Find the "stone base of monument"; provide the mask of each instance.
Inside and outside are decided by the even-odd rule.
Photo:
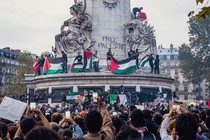
[[[134,73],[125,75],[117,75],[112,73],[108,71],[101,72],[95,73],[97,72],[92,72],[70,73],[61,74],[47,75],[43,75],[35,77],[33,74],[26,74],[24,82],[27,86],[27,93],[29,96],[29,98],[34,96],[34,93],[37,91],[42,94],[40,102],[47,103],[50,97],[51,99],[51,103],[57,103],[62,101],[61,92],[68,93],[70,92],[85,91],[83,90],[95,92],[103,91],[101,92],[108,91],[111,93],[118,91],[121,85],[125,86],[124,87],[126,92],[132,93],[137,92],[158,94],[159,93],[167,93],[171,97],[171,84],[175,81],[171,77],[164,74],[152,74],[144,72],[144,73],[138,70]]]

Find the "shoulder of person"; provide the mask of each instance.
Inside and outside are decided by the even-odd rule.
[[[149,131],[144,131],[146,132],[143,132],[144,136],[144,140],[156,140],[156,138],[154,134],[147,132]]]

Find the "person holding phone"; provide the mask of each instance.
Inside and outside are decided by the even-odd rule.
[[[82,138],[93,140],[98,140],[102,138],[107,139],[113,139],[114,135],[115,128],[112,122],[112,120],[109,113],[105,108],[105,106],[99,99],[98,101],[98,105],[100,108],[100,112],[93,110],[88,113],[85,118],[85,123],[86,127],[88,130],[88,134],[87,134]]]
[[[37,107],[41,96],[41,94],[37,91],[34,97],[34,100],[36,104],[36,108]]]
[[[84,134],[81,128],[74,120],[71,113],[69,112],[71,111],[67,111],[66,110],[65,115],[62,120],[61,120],[59,124],[62,128],[66,127],[66,123],[68,128],[69,126],[68,127],[69,123],[72,124],[72,125],[74,129],[72,130],[74,130],[73,137],[76,138],[81,138]]]

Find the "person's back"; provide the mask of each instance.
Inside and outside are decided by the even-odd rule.
[[[158,135],[158,125],[153,121],[152,120],[152,115],[150,110],[147,109],[142,112],[144,112],[145,120],[144,126],[148,128],[148,132],[149,132],[155,135],[157,139]]]
[[[33,129],[28,133],[27,137],[26,135],[26,140],[61,140],[61,139],[57,133],[52,130],[48,129],[44,127],[37,127]]]
[[[126,127],[120,131],[115,137],[114,139],[117,140],[141,140],[142,138],[140,133],[136,130],[130,127]]]
[[[176,132],[179,138],[179,140],[194,140],[196,139],[196,135],[198,131],[198,124],[196,120],[192,114],[188,113],[183,113],[179,115],[178,115],[177,119],[176,117],[175,128]]]
[[[101,140],[99,139],[105,140],[109,140],[113,139],[114,135],[115,128],[114,127],[110,116],[107,110],[106,110],[104,105],[101,102],[99,103],[101,111],[99,114],[99,112],[94,110],[89,112],[86,116],[85,119],[85,124],[88,130],[88,134],[84,136],[85,139],[92,140]]]
[[[130,122],[132,127],[140,133],[144,139],[145,140],[155,140],[156,138],[153,134],[148,132],[148,128],[144,126],[145,120],[143,111],[139,110],[140,109],[136,109],[132,111],[130,117],[131,121]]]

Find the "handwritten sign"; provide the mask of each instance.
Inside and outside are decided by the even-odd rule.
[[[11,121],[14,122],[17,120],[19,120],[19,122],[26,108],[27,104],[27,103],[22,102],[8,97],[4,97],[4,98],[1,104],[0,105],[0,117]]]
[[[107,48],[116,49],[125,50],[125,44],[121,43],[119,43],[116,37],[106,36],[102,36],[102,42],[104,43],[98,43],[98,49],[109,49]]]

